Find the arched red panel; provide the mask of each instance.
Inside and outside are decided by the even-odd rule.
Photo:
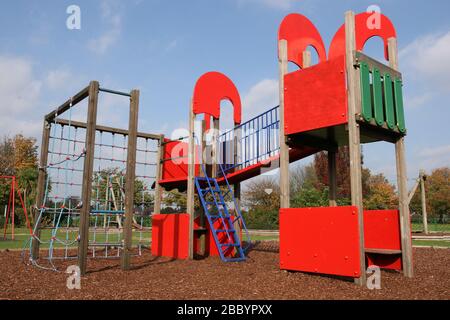
[[[206,114],[212,116],[217,119],[220,118],[220,105],[222,100],[227,99],[232,103],[234,110],[234,124],[241,124],[241,102],[239,92],[231,80],[223,74],[218,72],[208,72],[199,78],[195,86],[193,98],[193,104],[194,114]]]
[[[319,62],[323,62],[327,60],[326,50],[320,33],[311,21],[303,15],[294,13],[286,16],[279,27],[278,40],[287,40],[288,44],[288,60],[294,63],[301,68],[303,68],[303,52],[310,46],[314,47],[318,54]]]
[[[380,14],[381,20],[381,29],[369,29],[367,23],[368,19],[375,13],[361,13],[355,16],[356,42],[356,48],[358,51],[362,51],[367,41],[371,38],[376,36],[381,37],[384,42],[385,54],[386,60],[389,60],[388,49],[388,39],[393,37],[396,38],[396,31],[394,26],[390,19],[384,15]],[[331,59],[339,56],[345,54],[345,25],[342,25],[335,35],[331,43],[329,53],[329,59]]]

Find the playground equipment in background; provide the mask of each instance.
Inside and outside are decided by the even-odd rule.
[[[328,56],[322,39],[315,26],[301,14],[289,14],[281,24],[278,36],[280,79],[280,104],[242,124],[241,103],[238,91],[230,79],[218,72],[205,73],[196,83],[190,107],[188,137],[173,141],[161,135],[137,133],[138,91],[132,91],[131,95],[99,88],[98,82],[92,82],[90,86],[47,116],[44,127],[39,184],[38,206],[40,214],[47,212],[46,201],[49,181],[45,174],[55,165],[48,165],[50,126],[59,125],[86,130],[82,148],[59,163],[65,164],[83,159],[81,189],[78,259],[82,274],[86,272],[86,260],[89,243],[89,220],[97,214],[124,215],[123,230],[124,236],[121,243],[122,268],[129,269],[132,240],[132,218],[134,211],[134,188],[137,142],[141,138],[158,142],[157,148],[149,151],[155,153],[154,204],[152,219],[152,255],[193,260],[195,255],[219,255],[223,261],[245,261],[243,234],[247,235],[246,244],[250,241],[240,209],[240,182],[280,167],[280,269],[353,277],[360,285],[365,283],[366,265],[374,264],[387,269],[402,270],[407,277],[413,276],[410,222],[407,197],[404,140],[406,129],[403,111],[402,76],[398,70],[396,35],[394,27],[387,17],[380,15],[381,29],[369,29],[366,23],[371,14],[347,12],[344,25],[337,32],[331,44]],[[363,207],[361,173],[361,144],[377,141],[395,142],[399,197],[399,210],[366,211]],[[96,145],[96,132],[120,133],[124,138],[123,150],[127,152],[126,169],[121,171],[126,181],[123,205],[115,205],[116,192],[111,192],[113,208],[104,206],[92,209],[90,203],[99,204],[99,199],[92,200],[94,161],[103,159],[95,157]],[[330,208],[289,208],[289,163],[321,151],[328,151],[330,186]],[[97,99],[99,90],[131,97],[129,131],[107,128],[96,124]],[[352,206],[336,207],[336,152],[338,147],[349,145]],[[187,192],[187,209],[185,214],[161,214],[162,191],[176,189]],[[375,36],[382,37],[388,66],[362,53],[366,40]],[[59,119],[60,115],[88,96],[89,100],[88,116],[85,123]],[[220,104],[223,99],[230,101],[233,107],[234,128],[219,135]],[[66,208],[65,203],[70,193],[65,193],[64,200],[54,211],[57,222]],[[318,64],[312,66],[310,46],[318,52]],[[200,135],[195,129],[195,119],[202,114]],[[288,72],[288,61],[296,64],[300,70]],[[35,262],[39,241],[34,241],[32,255]],[[195,211],[195,191],[200,199],[201,207]],[[33,235],[33,240],[39,240],[39,224]],[[65,185],[73,185],[73,179],[65,179]],[[209,145],[206,138],[209,133],[211,137]],[[66,167],[66,172],[75,171]]]
[[[15,176],[0,176],[0,180],[9,181],[8,203],[5,206],[4,219],[4,229],[3,240],[7,240],[8,225],[11,224],[11,240],[15,241],[15,226],[16,204],[16,196],[18,196],[23,213],[26,222],[26,226],[32,235],[32,231],[26,207],[22,194]]]
[[[419,173],[419,177],[417,179],[408,196],[408,205],[410,204],[416,192],[420,185],[421,196],[422,216],[422,222],[425,234],[429,234],[428,227],[427,209],[426,202],[426,197],[425,182],[427,178],[425,171],[421,170]]]

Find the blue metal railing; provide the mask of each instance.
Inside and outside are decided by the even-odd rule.
[[[243,169],[274,156],[278,154],[280,146],[279,141],[279,105],[253,118],[220,135],[218,139],[219,149],[219,163],[221,163],[225,174],[236,168]]]

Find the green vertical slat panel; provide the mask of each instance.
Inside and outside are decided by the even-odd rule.
[[[360,67],[361,83],[361,89],[362,101],[361,100],[362,107],[362,115],[365,121],[370,121],[373,117],[372,105],[371,92],[370,77],[370,73],[369,66],[365,63],[361,63]]]
[[[400,79],[395,79],[394,84],[395,109],[396,121],[397,119],[397,125],[400,132],[405,133],[406,129],[404,113],[403,95],[402,88],[402,80]]]
[[[381,77],[380,71],[378,69],[374,68],[373,73],[373,84],[374,110],[375,118],[377,125],[382,126],[385,122],[383,106],[383,95]]]
[[[384,90],[385,108],[386,120],[388,128],[392,130],[395,129],[395,113],[394,109],[393,88],[393,83],[390,74],[385,74],[383,78],[384,78]]]

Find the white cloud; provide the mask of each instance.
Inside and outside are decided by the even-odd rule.
[[[101,55],[106,53],[110,47],[112,47],[119,39],[122,32],[122,19],[120,3],[117,1],[111,1],[103,0],[101,3],[101,17],[103,21],[107,26],[107,30],[103,34],[96,38],[92,39],[88,42],[88,48],[95,53]]]
[[[2,125],[0,129],[0,134],[13,135],[17,133],[22,133],[26,135],[36,136],[43,124],[39,123],[29,116],[37,112],[37,102],[40,98],[43,85],[41,81],[36,78],[33,71],[33,65],[30,60],[23,58],[8,56],[0,56],[0,112],[2,121]]]
[[[34,77],[32,64],[29,60],[22,58],[4,56],[0,56],[0,98],[0,110],[2,117],[9,114],[18,114],[31,111],[40,95],[42,86],[42,82],[38,80]]]
[[[406,96],[405,99],[405,105],[409,108],[418,108],[424,106],[432,100],[433,96],[430,92],[425,92],[425,93],[414,96]]]
[[[431,34],[424,36],[418,38],[404,48],[399,52],[400,60],[409,77],[419,80],[427,81],[428,85],[435,86],[439,89],[450,90],[450,31],[445,33]]]
[[[270,79],[265,79],[252,86],[243,99],[243,118],[248,119],[252,117],[262,113],[278,105],[279,103],[279,84],[278,80]]]
[[[424,169],[428,171],[441,167],[448,166],[450,159],[450,145],[443,145],[439,146],[426,148],[422,150],[417,153],[417,161],[414,161],[411,165],[410,169],[408,165],[408,171],[412,173],[410,177],[416,176],[420,169]]]
[[[68,82],[72,79],[73,75],[72,74],[69,70],[65,68],[61,68],[61,69],[54,70],[49,72],[45,80],[46,85],[49,89],[54,90],[60,89],[67,86]]]

